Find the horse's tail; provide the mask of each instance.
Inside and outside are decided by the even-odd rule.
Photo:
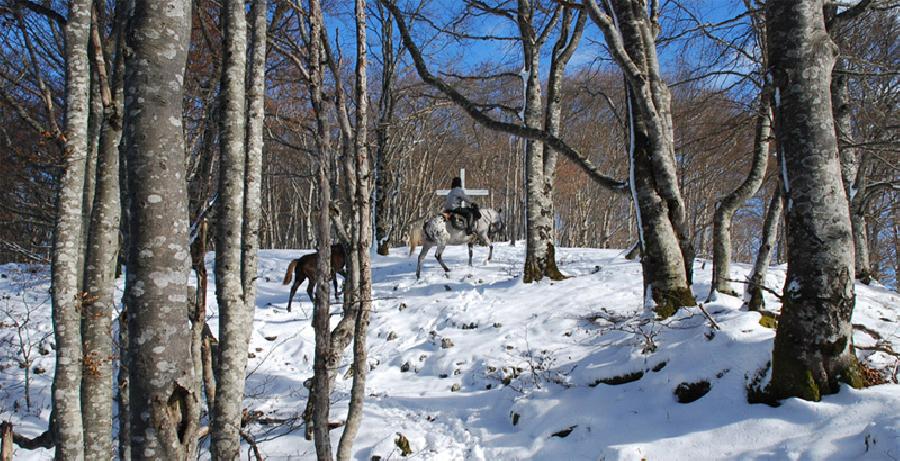
[[[293,259],[289,265],[283,281],[283,285],[287,285],[291,283],[294,270],[297,265],[300,261],[299,259]]]
[[[408,256],[412,256],[418,246],[422,244],[424,239],[423,230],[425,223],[421,220],[417,220],[410,223],[407,234],[408,236],[408,241],[409,251]]]
[[[412,256],[416,249],[419,244],[419,231],[416,227],[411,225],[408,231],[408,245],[409,249],[408,256]]]

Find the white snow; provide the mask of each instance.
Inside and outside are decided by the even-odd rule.
[[[428,257],[421,281],[415,281],[415,259],[401,249],[374,260],[375,297],[368,343],[370,364],[363,423],[355,448],[355,459],[403,459],[394,441],[399,432],[409,439],[415,460],[546,460],[869,459],[900,459],[900,384],[887,384],[856,391],[846,386],[817,404],[790,398],[777,408],[747,404],[745,386],[768,362],[775,332],[758,325],[759,314],[740,311],[741,299],[720,294],[717,301],[704,306],[722,329],[714,331],[698,308],[686,308],[666,323],[641,321],[643,292],[640,263],[625,260],[619,250],[556,249],[560,269],[572,277],[562,282],[521,283],[523,246],[496,246],[492,264],[467,267],[465,247],[449,247],[443,256],[453,271],[446,277],[432,257]],[[310,377],[314,350],[305,285],[297,293],[293,313],[286,312],[288,287],[280,284],[289,261],[307,251],[275,250],[260,253],[258,303],[251,342],[245,407],[271,421],[298,418],[307,400],[303,381]],[[47,427],[53,352],[34,362],[48,371],[35,376],[31,394],[35,410],[13,409],[14,402],[23,402],[22,371],[15,363],[14,330],[6,319],[0,332],[5,367],[0,374],[3,419],[13,421],[17,430],[33,437]],[[47,268],[0,265],[0,306],[15,317],[27,306],[34,306],[29,334],[36,338],[50,331]],[[858,285],[854,321],[880,334],[883,347],[900,345],[900,295],[881,287]],[[248,428],[260,442],[261,452],[269,459],[314,459],[313,443],[305,440],[299,420],[293,425],[252,423]],[[350,353],[349,348],[338,375],[331,420],[344,420],[351,381],[344,378]],[[681,382],[709,381],[712,391],[693,403],[679,404],[672,392]],[[898,362],[888,354],[858,351],[869,365],[892,371]],[[706,299],[712,266],[697,264],[695,289],[698,299]],[[785,266],[771,267],[765,285],[781,290]],[[598,381],[643,372],[642,379],[616,386]],[[49,459],[52,452],[17,450],[16,459]],[[877,339],[859,330],[853,339],[859,347],[876,346]],[[214,283],[210,280],[210,327],[217,329]],[[745,276],[750,268],[736,263],[735,272]],[[777,301],[767,294],[767,308],[777,310]],[[476,262],[486,256],[486,248],[476,248]],[[336,447],[341,429],[331,432]],[[454,347],[442,348],[444,338],[452,341]]]

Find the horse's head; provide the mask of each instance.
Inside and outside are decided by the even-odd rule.
[[[502,210],[498,208],[496,211],[495,217],[492,221],[489,226],[489,235],[492,239],[496,235],[504,232],[506,228],[506,220]]]

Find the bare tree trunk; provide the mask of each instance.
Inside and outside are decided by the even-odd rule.
[[[112,66],[113,77],[111,83],[106,77],[106,65],[99,31],[100,25],[96,25],[92,32],[100,98],[102,102],[103,112],[101,122],[95,188],[85,261],[85,301],[82,323],[84,364],[82,382],[82,405],[86,459],[103,459],[112,455],[112,406],[113,394],[112,381],[113,363],[112,314],[115,304],[115,272],[117,259],[121,209],[119,181],[119,146],[122,133],[122,83],[124,62],[118,45],[120,38],[116,35],[115,57]],[[117,6],[116,18],[122,21],[124,7]]]
[[[128,346],[129,342],[127,314],[127,304],[123,303],[123,307],[118,318],[119,332],[118,338],[119,344],[119,363],[117,385],[118,419],[118,452],[120,460],[131,460],[130,430],[130,420],[131,416],[130,405],[130,389],[128,384],[129,368],[129,359]]]
[[[87,49],[91,23],[91,1],[73,0],[69,2],[68,21],[66,25],[66,127],[64,151],[64,165],[57,196],[57,214],[51,265],[51,293],[53,310],[52,314],[56,343],[56,365],[53,388],[53,417],[55,424],[56,460],[76,460],[84,457],[83,430],[80,393],[82,361],[81,314],[83,295],[77,291],[80,284],[78,263],[82,260],[83,206],[83,191],[85,179],[85,164],[88,146],[87,127],[89,113],[90,71]]]
[[[154,1],[138,0],[135,6],[126,38],[125,109],[124,137],[129,168],[130,238],[126,292],[128,308],[131,433],[132,457],[136,459],[187,459],[195,456],[199,421],[199,404],[191,355],[190,309],[187,304],[187,283],[191,264],[190,254],[182,120],[183,77],[190,37],[191,3],[183,0]]]
[[[323,25],[323,18],[319,0],[309,0],[310,11],[309,70],[310,77],[309,88],[310,98],[317,124],[315,139],[318,162],[317,182],[318,190],[318,214],[316,218],[318,233],[318,259],[315,303],[312,322],[315,332],[315,350],[313,383],[310,390],[313,403],[312,421],[317,458],[321,461],[333,459],[328,428],[329,400],[330,317],[329,304],[330,242],[330,215],[329,211],[331,194],[328,177],[328,164],[331,150],[329,138],[328,122],[322,100],[322,87],[324,72],[321,65],[324,57],[322,50],[320,36]]]
[[[376,149],[374,163],[374,186],[375,208],[374,212],[375,226],[375,237],[377,244],[377,252],[381,255],[388,255],[390,247],[387,218],[389,214],[388,199],[386,192],[386,181],[390,136],[394,121],[395,94],[394,94],[395,60],[393,37],[393,24],[390,15],[384,15],[383,10],[379,10],[382,14],[380,18],[381,30],[380,34],[382,59],[381,88],[379,99],[379,114],[376,128]]]
[[[563,12],[563,16],[560,34],[552,49],[547,89],[547,99],[544,115],[544,129],[554,136],[560,136],[562,104],[562,85],[565,68],[578,45],[586,22],[587,13],[579,13],[573,30],[571,22],[572,18],[572,9],[565,5]],[[547,198],[546,204],[547,208],[542,210],[542,214],[550,218],[551,234],[555,228],[553,202],[553,191],[558,152],[544,144],[543,163],[544,194]]]
[[[749,311],[761,311],[765,306],[762,287],[765,283],[767,271],[770,264],[772,252],[778,236],[778,226],[782,216],[783,206],[783,194],[780,186],[776,188],[768,205],[762,230],[761,243],[744,294],[744,302]]]
[[[104,108],[100,93],[101,89],[99,79],[97,74],[100,70],[95,65],[95,54],[93,46],[88,45],[88,57],[91,67],[88,126],[87,131],[87,145],[85,161],[84,184],[82,195],[82,233],[80,246],[78,269],[79,292],[87,292],[84,286],[85,278],[85,260],[88,250],[92,211],[95,194],[99,144],[103,124]],[[92,19],[91,36],[96,28]]]
[[[762,91],[759,98],[760,105],[757,116],[757,124],[750,172],[744,181],[733,191],[724,197],[718,205],[714,215],[713,270],[713,278],[708,301],[714,300],[716,292],[734,296],[738,295],[728,281],[732,256],[731,230],[733,214],[757,192],[763,181],[767,167],[769,149],[771,125],[771,92],[766,85]]]
[[[838,59],[832,72],[831,93],[833,115],[840,154],[841,170],[844,189],[848,198],[854,251],[855,278],[866,284],[871,282],[872,276],[869,258],[868,240],[865,213],[868,166],[865,153],[861,153],[853,146],[852,117],[850,108],[849,77],[845,72],[847,68],[847,59]]]
[[[259,231],[260,224],[261,194],[263,160],[265,109],[265,67],[267,52],[267,0],[253,0],[251,11],[252,25],[252,44],[250,65],[248,69],[248,109],[247,148],[244,215],[242,280],[244,285],[244,298],[251,321],[256,304],[257,253],[260,246]],[[249,334],[247,340],[249,345]]]
[[[353,381],[346,424],[338,445],[337,459],[341,461],[350,461],[352,454],[352,446],[360,426],[365,395],[365,380],[367,371],[366,334],[372,300],[372,282],[370,254],[372,226],[370,218],[370,184],[367,147],[367,130],[366,21],[365,0],[356,0],[355,7],[357,55],[355,96],[357,101],[355,148],[356,195],[353,199],[356,220],[353,247],[349,250],[355,253],[358,268],[353,268],[357,273],[355,300],[358,304],[355,317],[353,348],[354,357],[352,366],[353,374]]]
[[[220,316],[219,331],[218,366],[216,370],[216,391],[211,420],[211,453],[214,459],[229,460],[239,459],[240,450],[240,425],[247,351],[252,321],[252,311],[248,311],[244,298],[243,267],[243,237],[245,204],[244,189],[246,161],[245,143],[247,139],[245,95],[247,31],[244,0],[228,0],[223,3],[222,14],[224,45],[224,58],[221,77],[220,159],[216,243],[216,290]]]
[[[853,350],[850,321],[855,301],[853,256],[847,250],[852,244],[848,202],[841,181],[839,152],[833,121],[830,93],[831,73],[838,50],[825,29],[822,0],[799,3],[787,0],[770,0],[767,5],[769,61],[772,67],[776,89],[777,120],[775,125],[780,148],[784,155],[783,182],[787,199],[786,226],[788,267],[782,308],[775,341],[770,388],[771,396],[778,399],[795,396],[816,402],[824,394],[837,392],[841,381],[857,386],[863,384]]]
[[[602,31],[615,61],[623,71],[628,87],[628,108],[631,132],[631,184],[637,220],[640,229],[646,307],[652,306],[663,319],[673,314],[680,306],[694,304],[690,289],[694,251],[688,228],[685,206],[679,188],[674,148],[670,93],[661,75],[654,39],[660,29],[658,22],[658,3],[654,1],[649,9],[644,2],[633,0],[611,0],[606,4],[608,13],[602,11],[595,0],[585,0],[585,5],[593,21]]]
[[[197,280],[197,287],[196,294],[192,308],[191,349],[195,377],[197,377],[196,384],[196,391],[200,396],[205,386],[207,407],[210,411],[214,408],[215,394],[215,384],[212,363],[212,350],[210,346],[212,334],[206,322],[206,315],[208,284],[208,274],[205,264],[208,236],[208,221],[202,218],[197,224],[196,237],[191,244],[192,267]]]
[[[527,139],[525,153],[526,228],[526,248],[523,279],[524,283],[539,281],[546,276],[554,280],[560,280],[564,278],[556,265],[553,237],[552,196],[545,194],[546,182],[544,177],[545,169],[549,168],[544,158],[545,144],[539,140]],[[542,113],[542,103],[539,65],[541,49],[558,20],[558,14],[554,14],[549,24],[545,25],[545,30],[536,30],[534,17],[535,7],[530,0],[517,0],[517,18],[522,46],[525,71],[524,122],[526,127],[536,130],[545,130],[555,136],[544,124]],[[552,161],[555,168],[555,157]]]

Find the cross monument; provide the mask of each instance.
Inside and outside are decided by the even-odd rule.
[[[459,176],[461,179],[463,189],[467,195],[472,196],[485,196],[489,195],[489,191],[485,189],[466,189],[465,184],[465,169],[461,167]],[[437,195],[442,196],[446,196],[451,191],[444,189],[434,191]]]

